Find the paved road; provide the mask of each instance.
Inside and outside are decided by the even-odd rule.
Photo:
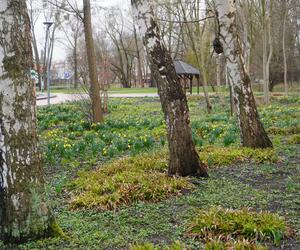
[[[87,94],[69,94],[57,93],[52,95],[52,98],[50,98],[50,103],[53,104],[57,104],[66,102],[71,101],[79,100],[88,97]],[[126,98],[145,97],[158,97],[158,94],[150,93],[138,93],[134,94],[109,94],[109,97]],[[47,95],[45,94],[38,94],[37,99],[37,105],[40,106],[44,106],[48,104],[47,99]]]

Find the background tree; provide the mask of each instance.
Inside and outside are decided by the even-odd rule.
[[[241,139],[243,147],[244,146],[265,148],[273,146],[265,131],[259,117],[253,93],[251,87],[249,74],[246,70],[243,55],[241,43],[238,33],[236,22],[237,15],[236,2],[233,0],[215,0],[216,5],[217,15],[219,20],[220,30],[220,36],[221,42],[219,46],[224,48],[224,53],[226,58],[228,70],[229,79],[237,112],[237,116],[241,132]]]
[[[67,43],[68,44],[64,44],[65,46],[71,50],[70,61],[73,68],[74,80],[74,89],[78,88],[79,81],[78,64],[78,47],[80,37],[82,33],[82,24],[83,24],[77,15],[71,15],[67,20],[61,27],[61,28],[64,33]]]
[[[1,38],[0,47],[0,75],[1,79],[0,88],[0,240],[7,242],[17,242],[50,234],[53,221],[50,210],[46,202],[43,174],[40,155],[37,146],[35,96],[34,87],[29,72],[33,65],[30,32],[30,22],[27,11],[25,0],[2,0],[0,6],[0,34]]]
[[[88,65],[89,69],[90,85],[90,93],[92,105],[93,118],[93,122],[96,123],[103,121],[102,107],[101,109],[100,86],[98,77],[96,61],[95,52],[91,20],[91,11],[90,0],[83,0],[83,14],[84,12],[83,18],[85,38],[87,55]]]
[[[145,0],[133,0],[131,1],[137,23],[144,38],[144,44],[150,59],[151,69],[158,84],[158,90],[167,126],[167,134],[169,150],[169,169],[168,171],[170,175],[177,175],[184,176],[191,175],[208,176],[205,165],[201,162],[195,148],[195,146],[192,140],[192,133],[190,125],[189,112],[186,95],[185,95],[182,87],[179,82],[172,59],[161,38],[159,28],[156,23],[153,10],[149,1]]]
[[[42,9],[40,5],[37,0],[29,0],[28,3],[29,8],[28,8],[30,20],[31,29],[32,41],[32,45],[34,53],[34,60],[36,71],[38,75],[38,87],[40,91],[42,88],[42,73],[43,71],[40,59],[40,54],[38,48],[37,38],[35,30],[36,23],[42,11]]]

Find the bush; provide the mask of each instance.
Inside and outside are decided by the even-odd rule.
[[[297,135],[293,135],[288,138],[287,142],[290,144],[300,144],[300,134],[295,134]]]
[[[266,250],[269,249],[265,246],[250,242],[246,240],[240,241],[233,241],[223,242],[218,240],[216,241],[211,241],[205,244],[205,250]]]
[[[193,188],[186,178],[179,178],[171,177],[166,174],[167,164],[167,158],[164,152],[145,154],[133,157],[127,157],[116,161],[99,168],[95,171],[81,172],[76,180],[68,187],[73,190],[73,198],[71,202],[72,209],[83,208],[106,210],[116,209],[122,205],[128,205],[138,201],[149,201],[156,202],[173,195],[179,195],[182,190]]]
[[[268,162],[274,162],[279,161],[275,150],[271,148],[265,149],[257,149],[242,147],[238,148],[234,147],[215,147],[209,146],[211,147],[206,147],[201,149],[199,153],[201,158],[204,162],[210,166],[218,166],[229,165],[237,162],[241,162],[247,160],[251,160],[257,163]]]
[[[217,207],[219,208],[211,208],[208,210],[199,210],[196,217],[191,223],[189,230],[189,235],[195,237],[202,239],[206,242],[212,239],[218,239],[223,241],[234,240],[248,240],[253,242],[259,240],[271,240],[277,245],[287,233],[287,227],[283,219],[277,215],[267,212],[252,212],[247,209],[239,210],[224,209]]]
[[[184,245],[179,242],[175,242],[175,243],[169,246],[165,246],[161,247],[152,245],[154,244],[148,243],[139,245],[139,244],[131,246],[130,249],[131,250],[182,250],[187,249]]]

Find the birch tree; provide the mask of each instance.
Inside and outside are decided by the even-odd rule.
[[[25,0],[0,0],[0,7],[0,114],[0,240],[7,242],[17,242],[38,237],[43,236],[49,233],[53,220],[50,210],[46,203],[42,167],[37,145],[36,122],[36,117],[34,87],[30,77],[30,70],[33,65],[33,60],[31,47],[30,28],[30,23],[27,11]]]
[[[176,175],[185,176],[189,175],[208,176],[205,165],[201,162],[195,148],[192,138],[192,133],[190,125],[189,113],[186,96],[176,74],[171,56],[163,42],[160,35],[160,30],[155,19],[153,8],[150,1],[144,0],[132,0],[131,2],[136,20],[144,40],[144,44],[147,50],[149,56],[151,69],[158,85],[158,90],[167,126],[167,134],[169,150],[169,169],[168,171],[170,175]]]
[[[243,147],[244,146],[264,148],[268,147],[272,147],[272,144],[266,133],[260,120],[256,106],[254,96],[251,87],[250,78],[245,66],[245,62],[243,56],[242,46],[237,32],[236,19],[236,4],[234,0],[217,0],[215,1],[218,14],[220,29],[220,35],[221,45],[223,48],[227,63],[229,81],[232,91],[234,103],[237,111],[237,116],[241,134],[241,139]]]

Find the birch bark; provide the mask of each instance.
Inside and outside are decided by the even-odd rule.
[[[33,84],[30,78],[30,70],[33,65],[32,56],[29,18],[27,14],[26,0],[1,0],[0,5],[0,240],[7,242],[19,242],[49,234],[53,220],[50,210],[46,203],[44,183],[40,155],[38,151],[36,128],[36,103]]]
[[[189,112],[186,96],[176,74],[172,59],[168,51],[162,41],[159,28],[155,19],[151,1],[143,0],[132,0],[131,2],[136,20],[144,39],[144,43],[149,56],[151,68],[155,79],[158,84],[158,90],[167,126],[167,134],[169,150],[169,169],[168,171],[170,175],[178,175],[182,176],[193,175],[208,177],[206,166],[200,160],[192,140],[192,133],[190,125]]]
[[[224,54],[227,62],[228,74],[229,83],[232,91],[233,99],[235,106],[241,134],[241,139],[243,147],[244,146],[265,148],[273,146],[265,131],[259,117],[255,102],[254,96],[251,87],[249,75],[245,67],[245,60],[244,62],[242,47],[238,36],[236,22],[236,4],[234,0],[216,0],[215,2],[218,13],[220,28],[220,35],[224,50]]]

